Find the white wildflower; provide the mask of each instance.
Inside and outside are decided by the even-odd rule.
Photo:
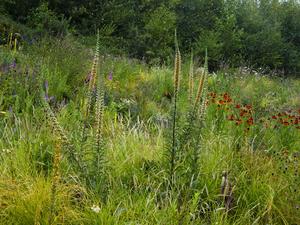
[[[9,149],[2,149],[3,153],[6,153],[8,154],[12,151]]]
[[[93,205],[91,208],[91,210],[95,212],[95,213],[99,213],[100,211],[100,207],[97,205]]]

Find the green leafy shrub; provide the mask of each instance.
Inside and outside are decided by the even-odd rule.
[[[61,37],[66,35],[68,32],[70,28],[69,22],[71,21],[67,19],[63,16],[59,16],[54,12],[48,8],[48,4],[45,2],[40,5],[40,6],[33,10],[33,11],[29,17],[28,24],[33,28],[34,28],[39,35],[48,35]]]

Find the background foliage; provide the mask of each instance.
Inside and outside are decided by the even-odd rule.
[[[288,0],[284,1],[274,0],[232,0],[228,1],[220,0],[127,0],[93,0],[89,1],[77,0],[51,0],[46,2],[39,0],[24,1],[16,0],[5,0],[0,2],[0,12],[8,16],[14,20],[28,25],[35,29],[39,32],[46,29],[50,35],[63,35],[70,31],[76,34],[87,35],[94,34],[97,28],[103,29],[101,33],[107,45],[119,49],[133,57],[144,59],[153,63],[169,63],[172,54],[173,38],[174,31],[177,27],[180,46],[185,54],[189,53],[192,47],[197,54],[204,54],[205,47],[209,48],[211,62],[210,69],[218,69],[224,66],[245,66],[257,68],[262,67],[268,71],[275,70],[287,73],[300,73],[300,5],[298,0]]]

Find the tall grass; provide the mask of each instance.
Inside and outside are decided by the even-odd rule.
[[[49,224],[53,224],[54,221],[53,220],[55,212],[56,196],[57,188],[59,184],[60,178],[60,170],[61,152],[61,148],[60,143],[56,143],[55,148],[53,164],[53,174],[51,192],[51,204],[50,209]]]

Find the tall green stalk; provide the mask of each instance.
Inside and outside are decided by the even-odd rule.
[[[170,178],[169,176],[170,183],[170,187],[172,187],[174,183],[175,165],[177,145],[176,142],[177,123],[176,125],[177,113],[177,101],[179,89],[180,82],[181,62],[181,57],[178,45],[176,34],[175,33],[176,52],[175,56],[174,71],[174,78],[173,76],[174,82],[174,100],[173,107],[172,126],[172,144],[171,148],[170,165]]]

